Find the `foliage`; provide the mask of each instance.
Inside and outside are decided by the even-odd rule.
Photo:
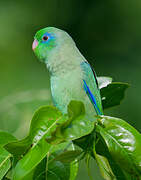
[[[4,132],[0,132],[0,179],[27,180],[42,180],[46,179],[51,180],[75,180],[77,175],[79,163],[81,159],[86,158],[88,163],[89,161],[87,158],[91,156],[97,163],[100,169],[101,174],[105,180],[120,180],[124,179],[131,180],[141,179],[141,155],[140,151],[141,147],[141,136],[139,132],[123,120],[117,118],[106,116],[89,116],[85,110],[83,103],[76,101],[71,101],[68,107],[68,113],[64,115],[56,108],[53,106],[44,106],[39,108],[35,113],[32,119],[28,136],[22,140],[18,140],[10,134]],[[119,105],[124,96],[124,93],[128,86],[126,83],[112,83],[112,79],[107,77],[100,77],[98,80],[101,93],[103,107],[104,109],[118,105]]]

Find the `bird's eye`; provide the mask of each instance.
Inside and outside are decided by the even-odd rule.
[[[45,41],[47,41],[48,40],[48,36],[43,36],[42,40]]]

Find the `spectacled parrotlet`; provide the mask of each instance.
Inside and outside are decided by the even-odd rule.
[[[45,63],[49,71],[50,77],[51,91],[53,103],[63,114],[67,113],[67,106],[71,100],[75,100],[83,102],[85,107],[85,111],[89,114],[98,115],[102,115],[102,106],[100,92],[98,86],[97,78],[95,73],[88,62],[80,52],[76,46],[76,44],[68,33],[60,29],[53,27],[46,27],[46,28],[39,30],[35,35],[33,43],[32,48],[35,54],[40,61]]]

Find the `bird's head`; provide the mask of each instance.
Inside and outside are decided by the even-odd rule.
[[[74,43],[72,39],[65,31],[58,29],[54,27],[48,27],[43,29],[42,29],[38,31],[35,35],[33,45],[32,43],[32,48],[35,54],[39,59],[39,60],[43,62],[48,63],[48,59],[54,54],[62,48],[64,44],[69,44],[69,45]]]

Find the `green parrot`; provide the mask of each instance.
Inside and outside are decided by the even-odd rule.
[[[35,35],[34,40],[32,47],[33,51],[40,61],[45,63],[49,71],[50,76],[51,88],[52,99],[54,104],[63,114],[67,113],[67,106],[71,100],[75,100],[82,101],[85,107],[85,111],[89,114],[98,115],[104,114],[102,112],[102,106],[100,93],[97,80],[96,75],[94,71],[90,65],[84,57],[80,52],[76,46],[75,43],[68,33],[64,31],[54,27],[48,27],[38,31]]]

